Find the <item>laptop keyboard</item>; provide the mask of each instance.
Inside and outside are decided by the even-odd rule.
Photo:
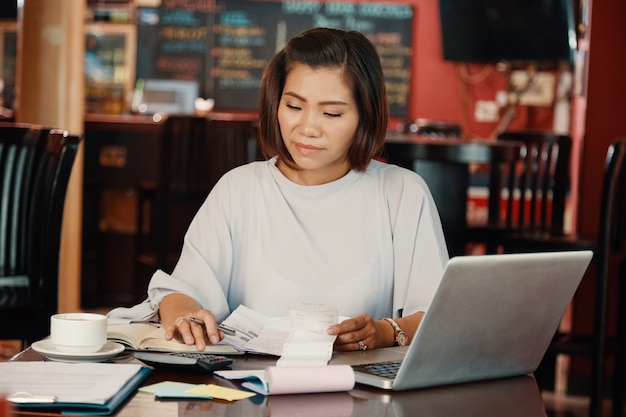
[[[387,362],[382,362],[369,364],[359,365],[353,365],[352,367],[355,372],[359,372],[366,373],[386,378],[393,379],[395,378],[402,362],[400,361],[391,361]]]

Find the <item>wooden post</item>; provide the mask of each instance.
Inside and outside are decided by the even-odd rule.
[[[84,129],[84,55],[85,41],[84,26],[86,1],[77,0],[25,0],[19,15],[18,36],[16,121],[37,124],[66,130],[72,134],[82,134]],[[83,150],[81,145],[71,175],[65,206],[61,246],[59,294],[59,311],[76,311],[80,309],[81,275]]]

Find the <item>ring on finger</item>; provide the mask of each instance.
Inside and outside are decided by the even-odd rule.
[[[359,348],[361,351],[366,351],[367,349],[367,347],[362,340],[358,340]]]

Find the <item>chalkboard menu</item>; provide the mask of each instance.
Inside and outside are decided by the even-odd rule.
[[[149,79],[194,80],[198,82],[200,94],[210,98],[213,94],[213,84],[210,74],[210,66],[206,64],[211,58],[206,54],[213,49],[213,36],[211,32],[214,16],[214,7],[206,1],[191,2],[182,0],[164,0],[159,8],[139,8],[137,15],[137,55],[136,74],[137,78]]]
[[[261,77],[268,60],[292,37],[309,28],[326,26],[357,30],[363,33],[374,43],[382,60],[392,116],[405,117],[411,68],[413,10],[411,6],[402,4],[299,1],[288,1],[218,0],[214,3],[208,0],[193,2],[182,0],[164,0],[160,8],[141,8],[138,14],[138,45],[137,78],[195,79],[200,82],[202,96],[214,98],[218,110],[256,110]]]

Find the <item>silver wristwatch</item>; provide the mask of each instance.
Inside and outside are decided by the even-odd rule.
[[[400,327],[394,319],[390,318],[384,318],[384,320],[388,321],[392,326],[394,328],[395,334],[395,343],[393,343],[397,346],[404,346],[408,343],[408,338],[406,334]]]

